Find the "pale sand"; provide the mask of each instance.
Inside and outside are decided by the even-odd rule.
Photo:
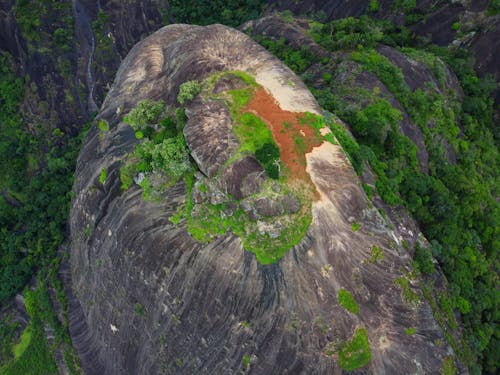
[[[256,82],[262,86],[273,95],[283,110],[294,112],[310,112],[316,114],[321,115],[320,108],[312,95],[305,87],[295,76],[285,74],[274,67],[265,67],[262,69],[258,69],[255,75]],[[291,80],[285,81],[285,78],[289,76]],[[295,78],[293,82],[291,78]]]

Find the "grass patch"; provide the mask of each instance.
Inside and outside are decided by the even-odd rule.
[[[410,327],[404,330],[405,334],[411,336],[415,334],[416,332],[416,328],[414,327]]]
[[[358,314],[359,310],[359,306],[354,298],[350,292],[344,289],[340,289],[338,293],[338,303],[348,311],[354,314]]]
[[[185,210],[185,215],[187,222],[188,230],[192,237],[198,241],[206,243],[210,242],[230,230],[241,239],[245,249],[255,254],[258,261],[263,264],[271,264],[277,261],[303,238],[312,220],[309,205],[302,204],[302,210],[295,214],[289,216],[287,223],[276,238],[272,238],[267,234],[260,234],[257,223],[251,220],[240,207],[229,217],[225,213],[229,203],[224,203],[215,205],[208,203],[195,205],[190,194],[194,185],[194,176],[185,175],[185,179],[188,190],[188,197]],[[261,222],[271,224],[277,218],[261,219]],[[281,189],[287,188],[283,183]]]
[[[101,132],[108,132],[110,128],[109,129],[109,125],[107,121],[103,119],[100,119],[97,124],[98,127]]]
[[[419,294],[414,291],[411,288],[410,281],[405,277],[403,276],[396,279],[395,278],[394,284],[398,286],[402,289],[402,294],[405,301],[411,304],[415,305],[419,303],[420,299]]]
[[[371,256],[370,261],[372,263],[377,263],[377,262],[382,260],[383,258],[383,253],[382,249],[376,246],[372,246],[371,252]]]
[[[342,369],[350,371],[358,369],[363,367],[370,363],[371,359],[371,352],[368,339],[368,336],[364,328],[358,328],[350,341],[342,345],[339,352],[339,364]]]
[[[243,368],[246,369],[249,367],[250,363],[250,356],[247,354],[246,353],[243,357],[242,364],[243,362]]]
[[[353,232],[357,232],[361,227],[361,225],[359,223],[355,222],[354,221],[351,225],[351,228]]]
[[[447,356],[449,357],[444,358],[440,371],[440,375],[453,375],[457,374],[457,370],[452,356]]]
[[[106,168],[103,168],[101,171],[99,179],[99,182],[102,184],[104,184],[106,180],[107,176],[107,172]]]
[[[13,346],[12,351],[14,355],[14,358],[17,359],[24,353],[26,349],[29,345],[31,341],[32,335],[32,331],[30,326],[27,326],[22,333],[20,338],[20,342],[17,344]]]
[[[270,144],[275,145],[275,143],[270,130],[263,120],[252,113],[247,112],[240,115],[237,119],[237,124],[233,128],[234,133],[236,134],[241,145],[238,153],[242,154],[249,153],[255,154],[255,152],[266,144]]]
[[[60,343],[64,334],[52,308],[50,300],[47,293],[46,287],[44,285],[33,291],[27,290],[24,292],[26,309],[30,317],[30,323],[23,332],[20,343],[13,347],[14,359],[6,363],[0,370],[1,375],[49,375],[58,373],[57,367],[52,354],[52,350],[49,346],[46,338],[44,326],[46,321],[55,330],[56,334],[55,340],[58,345]]]

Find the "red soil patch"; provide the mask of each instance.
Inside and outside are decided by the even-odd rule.
[[[267,124],[271,131],[274,139],[280,150],[281,161],[286,168],[286,172],[290,177],[300,179],[307,183],[312,184],[310,177],[306,171],[306,163],[305,154],[311,152],[313,148],[320,145],[322,141],[313,128],[306,122],[302,120],[307,114],[282,110],[272,95],[268,93],[264,88],[258,88],[245,108],[241,112],[250,112],[258,116]]]

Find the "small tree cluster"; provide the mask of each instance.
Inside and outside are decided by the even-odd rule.
[[[162,102],[156,102],[149,100],[146,100],[139,102],[137,106],[129,112],[129,114],[124,118],[124,122],[128,124],[133,128],[135,132],[142,132],[152,125],[157,124],[165,110],[165,104]]]
[[[189,101],[193,100],[200,92],[202,87],[200,83],[197,81],[192,80],[194,81],[188,81],[180,85],[179,93],[177,99],[180,104],[183,105]]]

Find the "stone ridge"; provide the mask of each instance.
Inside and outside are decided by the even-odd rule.
[[[202,80],[215,72],[230,70],[246,71],[257,77],[285,109],[320,113],[320,108],[303,84],[289,69],[242,33],[220,25],[207,26],[170,25],[161,29],[135,46],[124,61],[96,120],[106,119],[111,129],[103,134],[94,124],[80,154],[76,171],[75,194],[70,220],[71,240],[71,269],[73,288],[82,310],[72,303],[70,329],[87,374],[232,374],[242,372],[252,374],[342,374],[336,354],[358,328],[366,328],[372,359],[359,373],[382,374],[435,373],[452,350],[444,344],[445,338],[420,294],[417,280],[411,277],[411,257],[399,243],[398,223],[387,223],[368,203],[356,175],[340,147],[325,143],[307,155],[307,169],[323,197],[313,205],[313,221],[304,239],[275,264],[261,265],[253,254],[243,250],[241,239],[227,233],[209,244],[200,244],[189,235],[184,219],[175,226],[170,220],[186,202],[186,185],[181,181],[168,190],[161,203],[145,202],[137,185],[122,192],[119,176],[121,163],[138,142],[132,129],[120,119],[142,99],[161,100],[175,107],[180,84],[189,80]],[[350,313],[338,304],[337,295],[341,288],[348,290],[359,305],[359,314]],[[396,281],[399,277],[407,280],[407,290],[418,296],[416,302],[407,301]],[[369,262],[374,244],[383,252],[382,261]],[[104,185],[98,181],[103,167],[108,171]],[[354,221],[361,226],[355,233],[350,227]],[[416,333],[410,336],[404,330],[414,326]],[[244,358],[249,359],[248,367],[244,365]]]

